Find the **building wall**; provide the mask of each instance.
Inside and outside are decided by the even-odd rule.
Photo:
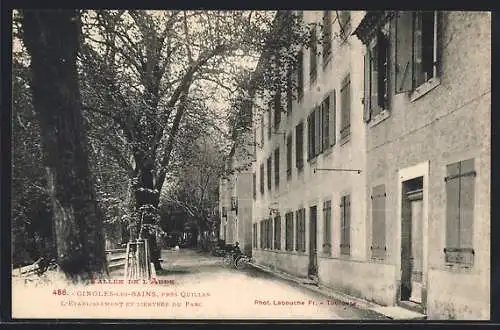
[[[254,219],[260,225],[260,221],[269,217],[270,208],[277,208],[281,216],[281,251],[254,249],[254,255],[257,262],[300,276],[308,276],[309,250],[309,208],[317,205],[317,244],[318,250],[319,280],[327,285],[335,282],[330,272],[334,267],[338,273],[347,278],[360,275],[354,265],[366,259],[365,235],[366,229],[365,218],[366,214],[365,187],[365,132],[362,121],[363,69],[362,43],[352,36],[345,42],[333,41],[333,54],[326,66],[322,61],[322,55],[318,56],[318,76],[316,82],[311,85],[309,78],[309,53],[304,51],[304,96],[301,102],[293,101],[292,116],[283,115],[279,131],[292,134],[292,173],[290,181],[286,177],[286,146],[282,135],[274,135],[270,141],[267,137],[267,114],[265,117],[264,148],[258,149],[256,166],[257,174],[257,187],[259,183],[259,165],[279,146],[281,154],[280,184],[279,189],[275,189],[273,169],[272,190],[267,190],[267,168],[265,168],[265,192],[263,196],[258,190]],[[336,96],[336,144],[312,160],[307,162],[307,117],[311,111],[322,102],[324,98],[335,90]],[[285,251],[285,214],[290,211],[294,212],[303,207],[306,208],[306,252]],[[340,256],[340,197],[345,194],[351,194],[351,255],[347,256]],[[341,103],[340,92],[342,79],[349,73],[351,78],[351,131],[349,141],[340,141]],[[331,256],[322,255],[323,233],[323,203],[326,199],[332,201],[332,249]],[[295,166],[296,159],[295,148],[296,139],[295,128],[300,121],[304,121],[304,168],[300,172]],[[303,20],[321,22],[323,11],[305,11]],[[360,169],[362,173],[348,172],[318,171],[314,174],[314,168]],[[352,23],[362,18],[362,12],[351,12]],[[353,282],[345,285],[353,290],[361,290],[359,283]],[[338,32],[339,26],[334,24],[333,33]],[[257,140],[260,141],[260,128],[257,128]],[[294,243],[296,233],[294,227]]]
[[[443,16],[443,42],[440,73],[440,85],[412,103],[408,94],[393,95],[389,117],[375,126],[367,128],[367,162],[368,168],[367,185],[369,189],[379,183],[385,183],[387,196],[386,207],[387,230],[386,237],[393,238],[387,242],[387,256],[385,263],[399,266],[401,237],[398,207],[399,170],[424,162],[429,163],[429,185],[428,226],[423,236],[427,241],[427,311],[430,319],[443,318],[489,318],[490,202],[489,186],[490,178],[490,67],[491,63],[490,52],[490,17],[489,13],[445,12]],[[446,265],[444,258],[446,227],[446,193],[445,188],[446,164],[475,157],[476,175],[474,217],[474,243],[475,257],[474,266],[469,269]],[[394,288],[394,295],[398,294],[397,284]],[[395,273],[397,282],[401,274]]]
[[[252,205],[253,201],[252,192],[252,173],[245,172],[247,173],[239,173],[237,177],[237,183],[236,185],[237,189],[238,205],[237,224],[238,235],[237,239],[241,250],[244,254],[251,255],[252,251]]]
[[[257,198],[253,206],[253,222],[260,225],[260,221],[269,218],[271,209],[277,209],[281,217],[281,250],[261,249],[260,244],[252,250],[256,262],[299,276],[307,276],[309,259],[309,206],[317,205],[318,278],[323,284],[384,305],[394,305],[399,299],[401,271],[401,175],[424,175],[425,205],[424,250],[427,275],[424,281],[428,319],[489,319],[490,291],[490,186],[491,38],[491,14],[479,12],[444,12],[439,40],[440,58],[439,85],[420,98],[412,101],[409,93],[394,95],[394,81],[390,76],[390,114],[380,122],[365,124],[363,120],[363,58],[366,47],[353,35],[344,44],[333,43],[333,57],[324,69],[319,55],[317,84],[309,84],[309,52],[304,52],[304,99],[300,102],[294,101],[292,116],[282,115],[279,132],[293,133],[292,172],[291,181],[286,178],[286,146],[282,135],[267,136],[267,116],[264,112],[264,146],[257,149],[256,161],[253,168],[257,183]],[[474,265],[470,268],[447,265],[444,259],[446,232],[446,193],[445,189],[446,165],[469,158],[475,158],[474,245]],[[337,144],[311,162],[307,162],[307,116],[334,88],[337,92]],[[370,249],[372,237],[371,189],[378,184],[386,184],[386,258],[380,261],[372,260]],[[306,252],[285,251],[285,213],[296,210],[306,207]],[[351,74],[351,138],[344,144],[340,143],[340,83],[348,70]],[[351,193],[351,256],[340,256],[340,195]],[[324,229],[322,203],[328,199],[332,199],[332,245],[331,256],[321,255]],[[267,172],[266,161],[278,145],[280,149],[280,184],[277,190],[274,183],[274,158],[271,192],[267,187]],[[295,127],[302,119],[304,123],[304,168],[300,173],[295,166]],[[314,168],[342,168],[362,170],[361,174],[341,172],[312,172]],[[364,12],[351,12],[351,23],[354,29],[364,16]],[[321,21],[321,12],[304,12],[304,19]],[[264,163],[264,194],[260,194],[260,166]],[[260,141],[260,129],[257,125],[257,141]],[[294,244],[296,234],[294,213]],[[260,242],[260,227],[256,233]],[[391,52],[391,64],[395,56]]]

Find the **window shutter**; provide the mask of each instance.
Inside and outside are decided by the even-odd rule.
[[[321,107],[322,127],[322,150],[325,150],[330,146],[329,141],[329,124],[330,126],[329,119],[329,95],[323,102]]]
[[[322,151],[322,142],[321,133],[322,129],[321,112],[321,105],[314,110],[315,118],[314,123],[315,121],[315,151],[314,155],[316,156],[320,154]]]
[[[376,42],[370,49],[370,62],[371,76],[370,97],[371,95],[370,102],[370,106],[373,116],[377,115],[380,111],[378,106],[379,90],[379,77],[380,73],[379,68],[379,46],[378,41],[379,43],[379,39],[377,36]]]
[[[341,238],[340,242],[341,254],[344,254],[344,249],[346,242],[346,232],[345,227],[346,229],[345,219],[346,221],[345,214],[345,196],[343,196],[342,198],[341,196],[340,211],[340,222],[341,226],[340,230]]]
[[[385,185],[380,185],[373,188],[372,195],[372,244],[371,248],[372,254],[372,258],[383,258],[385,255],[385,249],[386,251],[385,242]]]
[[[396,51],[395,62],[395,74],[396,72],[395,91],[396,94],[406,92],[412,90],[413,69],[412,58],[413,26],[413,12],[398,12],[396,19],[396,42],[395,47]]]
[[[447,210],[446,214],[446,248],[459,248],[458,234],[459,228],[459,220],[460,212],[459,208],[460,188],[460,164],[458,163],[447,165],[446,195],[446,206]]]
[[[474,196],[475,176],[470,174],[474,172],[474,159],[470,159],[461,162],[460,192],[460,230],[459,234],[460,240],[460,248],[473,248],[473,224],[474,202]]]
[[[389,43],[387,38],[381,30],[378,35],[377,43],[378,51],[378,66],[379,70],[378,77],[378,97],[377,104],[380,110],[387,109],[388,107],[388,78],[389,74],[388,69],[388,59]]]
[[[330,254],[331,248],[331,201],[325,201],[324,204],[323,216],[324,220],[324,230],[323,245],[323,249],[324,253]]]
[[[414,16],[414,21],[413,44],[413,70],[416,84],[422,84],[425,80],[423,76],[423,45],[422,43],[423,39],[422,12],[417,12]]]
[[[311,148],[312,142],[312,136],[311,132],[312,130],[312,126],[311,115],[309,115],[308,118],[307,122],[308,126],[307,134],[308,140],[307,139],[308,151],[307,150],[308,157],[308,161],[311,159],[312,155],[312,146]]]
[[[370,105],[371,101],[370,95],[371,81],[371,74],[370,67],[371,63],[370,58],[370,51],[368,47],[367,46],[367,51],[365,55],[364,56],[364,99],[363,103],[364,107],[364,113],[363,120],[368,123],[371,119],[371,109]]]
[[[330,137],[330,145],[335,145],[337,137],[336,131],[336,127],[337,123],[336,124],[337,114],[337,94],[334,89],[333,91],[330,98],[330,107],[329,105],[330,111],[330,131],[329,129]]]
[[[295,250],[298,251],[300,250],[300,210],[299,210],[297,211],[296,212],[295,229],[296,233],[295,246]]]
[[[347,247],[347,251],[350,251],[350,243],[351,245],[350,236],[351,219],[350,204],[350,195],[348,195],[346,196],[345,207],[345,225],[346,243]]]

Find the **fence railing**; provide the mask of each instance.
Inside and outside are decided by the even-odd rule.
[[[109,271],[118,270],[116,269],[124,268],[126,260],[126,248],[115,249],[105,250],[105,253]],[[12,276],[15,277],[29,276],[35,274],[40,268],[40,264],[43,259],[44,258],[40,258],[33,263],[33,264],[21,267],[16,268],[12,270]]]

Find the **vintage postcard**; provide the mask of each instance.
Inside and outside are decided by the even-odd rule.
[[[12,12],[13,47],[12,52],[12,319],[122,319],[271,320],[490,320],[491,12],[472,11],[401,11],[339,10],[328,8],[318,11],[288,10],[140,10],[136,9],[34,10],[17,9]]]

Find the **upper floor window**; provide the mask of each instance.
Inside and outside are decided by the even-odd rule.
[[[280,180],[280,153],[279,148],[276,148],[274,154],[274,161],[275,169],[274,167],[275,175],[275,183],[276,189],[278,189]]]
[[[297,77],[297,96],[299,103],[302,99],[304,94],[304,83],[303,62],[303,49],[301,49],[298,54],[297,57],[297,67],[296,71]]]
[[[260,166],[260,176],[259,174],[260,182],[260,192],[263,196],[265,188],[264,179],[264,165],[263,162]]]
[[[317,76],[317,34],[316,26],[314,25],[311,30],[311,34],[309,43],[310,57],[310,82],[311,86],[316,80]]]
[[[327,64],[330,58],[331,58],[332,48],[332,36],[331,38],[332,30],[332,24],[331,11],[324,11],[323,13],[322,36],[322,48],[323,65]]]
[[[400,93],[415,90],[417,94],[423,95],[431,89],[423,90],[419,87],[427,83],[431,84],[437,81],[438,58],[437,47],[438,15],[437,11],[418,11],[416,12],[398,12],[395,20],[396,26],[396,36],[395,77],[395,92]]]
[[[388,37],[384,31],[379,30],[368,45],[364,61],[364,93],[365,121],[369,121],[371,118],[376,116],[383,111],[388,109],[389,105],[388,99],[389,95],[388,79],[389,75],[389,42]]]
[[[287,137],[286,144],[287,151],[286,153],[287,179],[288,181],[291,177],[292,171],[291,172],[292,166],[292,136],[290,133]]]
[[[268,190],[271,190],[272,183],[271,179],[272,165],[272,159],[270,155],[267,160],[267,186]]]
[[[351,102],[350,95],[351,91],[350,90],[350,75],[348,74],[343,80],[340,94],[341,98],[341,127],[340,132],[341,140],[347,139],[350,135],[350,126],[351,128],[350,122]]]
[[[299,172],[303,167],[303,134],[304,136],[303,129],[303,122],[300,122],[296,127],[295,131],[296,133],[296,166]]]

